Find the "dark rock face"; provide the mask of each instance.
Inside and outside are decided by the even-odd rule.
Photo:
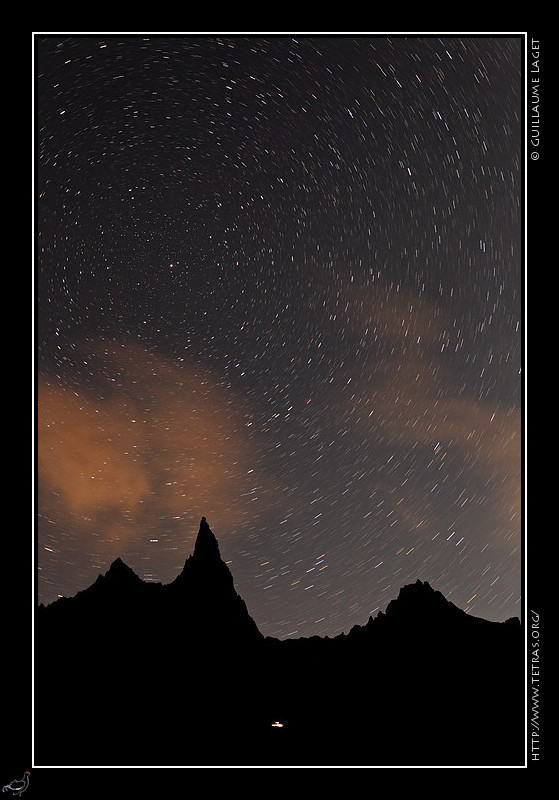
[[[169,585],[145,583],[119,559],[87,590],[37,610],[35,652],[35,752],[37,765],[280,765],[401,766],[482,765],[509,766],[523,764],[523,641],[519,620],[494,623],[468,616],[424,582],[403,587],[384,612],[339,637],[279,641],[263,637],[234,588],[233,577],[220,556],[218,542],[203,517],[194,549],[179,576]]]
[[[202,517],[199,532],[196,540],[193,554],[194,558],[202,562],[210,563],[219,561],[221,558],[218,543],[216,538],[210,529],[205,517]]]

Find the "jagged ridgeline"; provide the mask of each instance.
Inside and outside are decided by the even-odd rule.
[[[193,552],[171,584],[145,583],[120,558],[86,590],[37,609],[35,629],[35,759],[37,766],[181,766],[292,766],[521,765],[524,760],[524,642],[519,619],[496,623],[472,617],[446,600],[442,594],[421,581],[404,587],[384,612],[340,636],[279,641],[262,635],[234,587],[233,578],[220,553],[216,538],[203,517]]]

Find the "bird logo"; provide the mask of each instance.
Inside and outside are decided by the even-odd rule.
[[[29,782],[29,778],[30,772],[26,771],[23,776],[22,780],[14,780],[10,783],[3,786],[2,791],[4,792],[9,791],[15,796],[19,796],[27,789]]]

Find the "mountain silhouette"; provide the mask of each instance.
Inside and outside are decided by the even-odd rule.
[[[194,548],[176,579],[168,584],[144,582],[119,558],[87,589],[37,609],[35,629],[35,757],[37,765],[206,766],[450,766],[512,766],[524,763],[523,638],[519,619],[496,623],[467,615],[424,581],[404,586],[383,612],[340,636],[280,640],[262,635],[236,590],[229,568],[221,558],[217,540],[203,517]]]

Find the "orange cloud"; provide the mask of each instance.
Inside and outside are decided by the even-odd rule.
[[[238,398],[220,386],[212,375],[193,364],[174,362],[129,343],[100,348],[87,354],[89,386],[69,387],[42,377],[38,389],[38,482],[40,498],[59,497],[58,514],[71,516],[73,529],[93,530],[105,541],[152,534],[170,518],[211,516],[212,524],[226,530],[240,521],[244,509],[237,499],[254,484],[252,450],[246,437]]]
[[[361,336],[367,353],[367,346],[374,342],[375,363],[371,365],[370,380],[361,363],[359,381],[352,382],[351,389],[341,397],[333,397],[331,402],[338,407],[340,416],[351,420],[365,436],[372,440],[392,441],[395,447],[408,447],[418,444],[433,448],[439,443],[461,454],[462,463],[474,466],[476,473],[493,486],[492,509],[498,523],[508,524],[515,515],[520,529],[521,491],[521,421],[519,412],[500,408],[465,395],[448,370],[441,355],[448,345],[452,327],[446,314],[424,296],[419,296],[391,284],[378,282],[369,286],[353,284],[338,291],[331,291],[323,312],[344,320],[354,337]],[[410,518],[417,502],[417,497],[414,505],[410,504]]]
[[[136,511],[140,502],[146,498],[150,487],[144,470],[138,459],[138,450],[142,451],[142,431],[137,432],[131,422],[114,403],[95,403],[84,395],[40,381],[38,393],[38,464],[40,489],[49,487],[58,491],[68,510],[77,515],[90,515],[101,509],[122,507],[132,512]]]

